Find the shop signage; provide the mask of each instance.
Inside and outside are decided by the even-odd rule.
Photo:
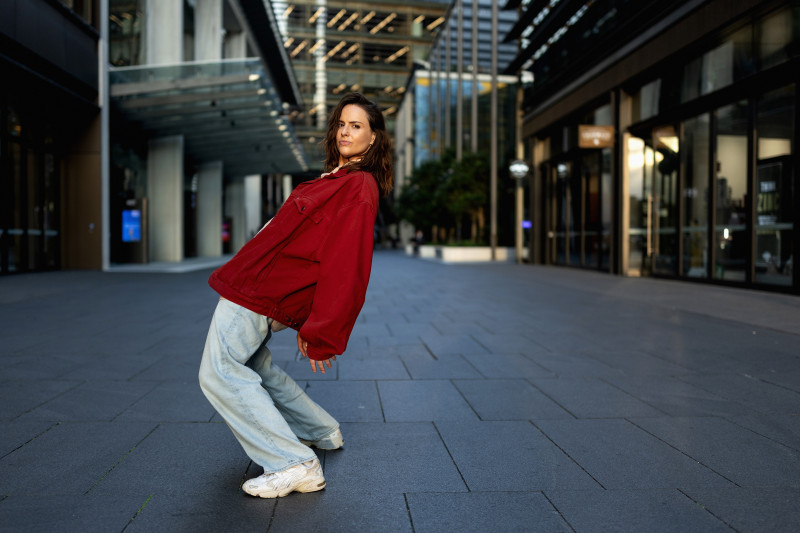
[[[579,125],[579,148],[605,148],[614,146],[614,126]]]

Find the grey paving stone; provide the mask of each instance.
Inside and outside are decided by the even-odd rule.
[[[797,368],[800,364],[794,357],[790,362],[788,357],[785,365],[782,364],[779,370],[772,368],[761,368],[751,372],[758,379],[783,387],[800,394],[800,372]]]
[[[618,490],[596,491],[547,491],[546,495],[575,531],[624,531],[656,533],[713,532],[731,532],[730,528],[677,490]]]
[[[639,350],[619,349],[611,350],[592,350],[588,355],[614,368],[622,371],[627,375],[635,377],[655,376],[679,376],[691,373],[691,369],[660,357],[657,357]],[[691,353],[688,357],[692,357]]]
[[[341,426],[346,439],[345,449],[326,453],[324,466],[327,485],[325,491],[344,492],[357,496],[366,493],[374,494],[416,492],[463,492],[467,489],[458,471],[434,426],[429,423],[346,423]],[[349,500],[356,506],[361,505],[361,500],[357,498]]]
[[[644,402],[671,416],[716,416],[737,415],[751,411],[745,405],[727,399],[675,378],[666,376],[656,377],[640,377],[634,380],[629,377],[610,376],[603,379]]]
[[[26,353],[3,357],[3,366],[0,370],[0,376],[4,379],[26,380],[57,379],[64,379],[65,375],[93,361],[97,357],[89,354],[80,354],[66,355],[52,354],[32,356]]]
[[[518,420],[564,418],[572,418],[572,415],[524,380],[455,380],[455,384],[482,420]]]
[[[479,341],[481,345],[486,347],[492,353],[521,353],[526,355],[543,354],[549,353],[545,347],[518,333],[514,334],[509,333],[505,334],[486,334],[474,332],[473,337]]]
[[[349,356],[343,356],[336,361],[339,366],[339,379],[344,380],[373,380],[380,379],[397,380],[410,379],[410,376],[402,360],[398,357],[390,357],[372,358],[368,356],[361,358],[353,358]]]
[[[0,494],[24,494],[37,497],[48,494],[81,494],[87,491],[123,458],[154,429],[155,424],[145,423],[69,422],[58,425],[0,460]]]
[[[526,356],[531,360],[559,377],[595,377],[618,376],[623,374],[622,370],[618,369],[587,356],[564,352],[559,352],[555,353],[536,353]]]
[[[730,482],[674,448],[624,420],[584,420],[536,420],[536,424],[554,443],[574,460],[606,489],[658,489],[694,486],[706,486],[713,487],[728,486]]]
[[[621,418],[635,416],[662,416],[663,413],[630,395],[600,380],[587,378],[560,378],[556,379],[533,379],[529,381],[541,391],[577,418]]]
[[[748,532],[792,533],[800,532],[800,486],[779,488],[763,487],[754,488],[732,487],[712,490],[697,488],[684,490],[688,497],[726,523],[735,531]]]
[[[323,381],[298,382],[298,385],[304,388],[309,396],[340,422],[383,422],[383,417],[376,383],[372,381]]]
[[[85,382],[57,397],[20,416],[17,420],[22,421],[30,420],[67,421],[110,421],[153,390],[153,383],[138,383],[126,381],[112,381],[104,380]]]
[[[378,387],[386,421],[391,422],[401,422],[447,420],[474,420],[478,417],[450,381],[431,380],[422,381],[378,381]]]
[[[390,358],[408,355],[420,355],[431,356],[430,352],[424,344],[420,343],[419,344],[390,346],[371,346],[367,357],[371,358],[390,357]]]
[[[202,349],[191,357],[166,355],[162,358],[130,378],[133,381],[183,381],[181,382],[193,381],[197,379],[202,353]]]
[[[63,375],[63,379],[100,380],[124,380],[132,378],[157,362],[165,356],[157,354],[149,354],[145,355],[124,351],[108,356],[97,355],[91,362],[81,366]]]
[[[776,415],[749,415],[729,417],[729,420],[759,434],[796,450],[800,450],[800,417],[796,414],[778,414]]]
[[[193,331],[182,330],[180,336],[168,336],[142,351],[142,355],[147,355],[151,353],[162,356],[168,356],[172,357],[179,356],[190,356],[198,357],[198,354],[202,354],[208,331],[209,324],[204,324],[201,326],[194,325]]]
[[[331,361],[331,368],[325,368],[325,374],[319,370],[312,372],[309,359],[303,358],[300,360],[295,360],[278,363],[273,360],[273,364],[280,364],[284,371],[296,381],[304,380],[309,381],[315,381],[322,380],[333,381],[338,379],[339,366],[338,361]]]
[[[436,329],[432,324],[423,322],[412,323],[404,322],[388,322],[386,325],[391,334],[391,336],[403,339],[410,339],[418,342],[421,335],[432,334],[441,334],[442,332]]]
[[[191,422],[205,422],[211,419],[214,411],[202,392],[197,381],[189,382],[170,381],[157,384],[152,390],[130,406],[115,419],[119,421]],[[146,385],[146,381],[141,384]]]
[[[187,498],[196,494],[223,492],[241,495],[240,487],[250,461],[226,424],[169,423],[161,424],[127,454],[117,465],[115,460],[105,466],[109,471],[91,491],[121,494],[144,491],[148,494],[165,493],[178,493]],[[120,426],[127,426],[127,424],[114,424]]]
[[[427,334],[420,337],[429,350],[437,357],[447,354],[480,354],[491,352],[486,347],[473,338],[462,335],[439,335]]]
[[[400,357],[414,380],[433,379],[476,379],[482,377],[480,373],[465,359],[461,355],[455,354],[444,354],[439,356],[435,359],[431,354],[411,354]]]
[[[712,374],[693,374],[678,377],[683,381],[733,401],[741,403],[754,410],[761,412],[773,414],[780,413],[797,413],[800,402],[800,394],[746,375]]]
[[[386,322],[382,323],[357,323],[351,333],[351,340],[360,337],[371,337],[390,336],[390,331],[387,327]]]
[[[467,484],[470,491],[538,491],[558,488],[569,489],[601,490],[600,486],[572,460],[528,422],[488,422],[472,421],[468,422],[437,422],[436,426]]]
[[[301,494],[295,493],[279,500],[269,528],[270,533],[306,531],[323,531],[333,533],[352,533],[356,531],[393,532],[413,532],[404,496],[400,493],[364,492],[342,492],[330,485],[325,490],[315,493]],[[358,504],[352,505],[355,500]]]
[[[192,492],[189,496],[184,492],[169,492],[153,487],[153,492],[124,531],[159,531],[181,533],[191,533],[201,531],[267,531],[277,500],[250,497],[242,491],[220,483],[214,484],[212,479],[204,484],[204,491]]]
[[[712,417],[707,418],[693,417],[679,418],[675,417],[666,419],[634,419],[633,422],[691,457],[741,486],[788,486],[800,481],[800,451],[790,449],[725,420]]]
[[[1,458],[31,441],[56,425],[55,423],[44,421],[16,421],[12,422],[0,422],[0,458]]]
[[[0,531],[6,532],[45,533],[72,533],[77,532],[96,533],[105,533],[109,531],[123,531],[149,496],[142,494],[135,498],[128,495],[90,494],[86,495],[80,494],[55,494],[13,495],[0,501]]]
[[[373,337],[367,337],[369,351],[372,353],[382,350],[399,347],[425,347],[419,337],[393,336],[375,336]]]
[[[465,359],[485,377],[491,379],[514,378],[531,378],[554,377],[553,373],[527,357],[517,353],[494,353],[490,354],[480,354],[464,355]]]
[[[0,383],[0,404],[2,408],[0,412],[0,420],[12,420],[25,413],[57,397],[67,391],[80,385],[81,381],[53,380],[43,380],[13,380]]]
[[[408,503],[414,526],[414,531],[418,533],[451,531],[483,533],[491,531],[516,532],[544,531],[553,532],[567,532],[572,531],[545,497],[539,492],[472,492],[447,494],[437,493],[412,493],[407,495]]]

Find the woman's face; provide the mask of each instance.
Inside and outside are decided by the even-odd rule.
[[[366,111],[359,106],[354,104],[349,104],[343,108],[340,117],[336,139],[339,152],[339,164],[342,165],[353,159],[357,159],[366,152],[375,138],[375,134],[371,129]]]

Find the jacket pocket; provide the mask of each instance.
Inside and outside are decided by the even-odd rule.
[[[315,224],[319,224],[325,216],[320,205],[314,202],[307,197],[296,197],[293,198],[295,206],[300,214],[314,222]]]

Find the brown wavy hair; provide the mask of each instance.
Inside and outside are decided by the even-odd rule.
[[[342,98],[330,116],[326,136],[322,143],[326,154],[325,170],[330,171],[338,166],[340,155],[338,148],[337,139],[338,126],[343,108],[348,105],[353,104],[362,108],[367,114],[370,128],[375,135],[375,140],[363,155],[359,161],[347,164],[349,168],[366,171],[372,174],[377,183],[381,196],[385,196],[393,189],[392,152],[392,144],[387,132],[383,115],[378,105],[359,93],[349,93]]]

